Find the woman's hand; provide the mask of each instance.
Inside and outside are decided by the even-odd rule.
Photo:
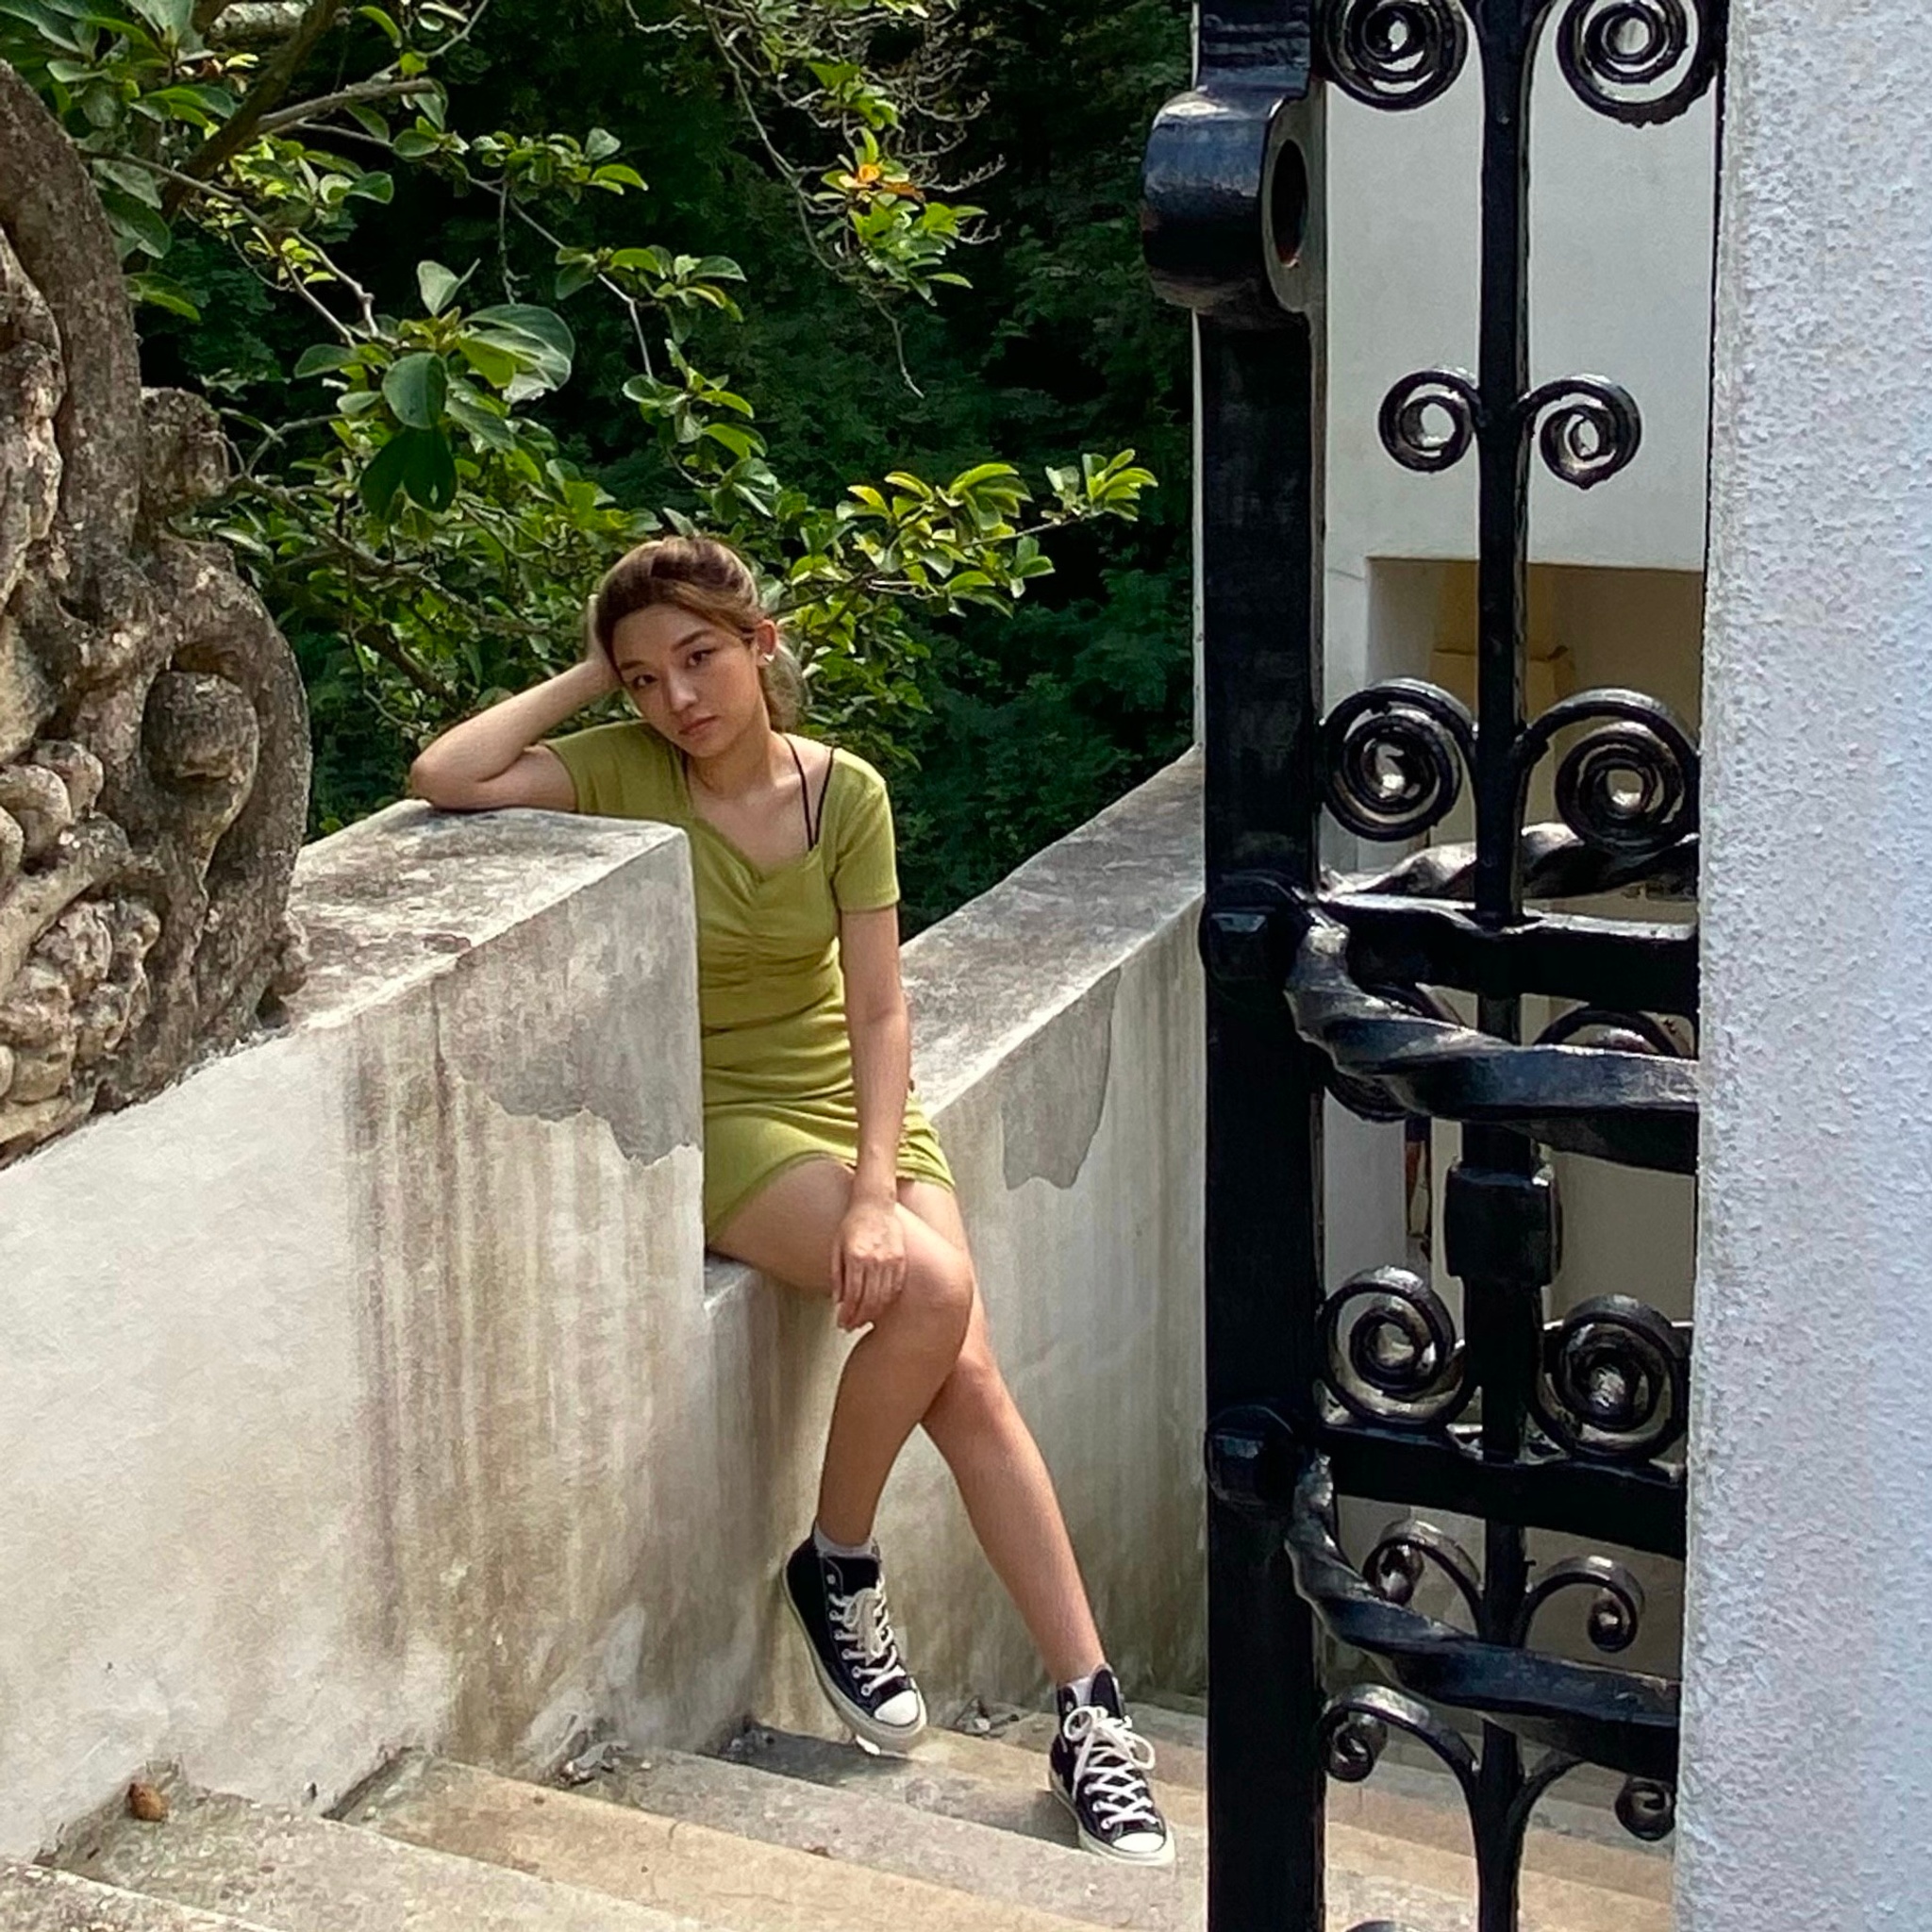
[[[884,1201],[854,1200],[835,1238],[831,1272],[834,1303],[839,1327],[854,1331],[878,1320],[899,1296],[906,1283],[907,1264],[904,1234],[895,1205]]]
[[[585,648],[579,664],[579,675],[591,689],[583,702],[588,703],[620,689],[620,679],[611,658],[598,639],[593,629],[587,624]]]

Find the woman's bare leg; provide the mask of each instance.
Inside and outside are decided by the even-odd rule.
[[[984,1307],[976,1293],[964,1345],[922,1422],[954,1474],[970,1521],[992,1568],[1015,1603],[1056,1685],[1070,1683],[1095,1671],[1106,1657],[1050,1474],[993,1357]],[[961,1253],[968,1254],[965,1231],[953,1193],[932,1183],[901,1181],[900,1203]]]
[[[822,1473],[817,1525],[832,1542],[858,1546],[870,1540],[881,1491],[901,1451],[958,1360],[977,1294],[967,1253],[901,1205],[908,1269],[903,1292],[850,1353],[839,1387]],[[790,1168],[760,1191],[711,1240],[717,1250],[802,1290],[828,1294],[833,1246],[850,1199],[850,1171],[827,1158]]]

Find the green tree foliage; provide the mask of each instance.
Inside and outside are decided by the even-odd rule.
[[[728,226],[745,276],[745,323],[729,333],[732,366],[789,473],[821,494],[885,461],[945,472],[996,448],[1028,473],[1064,463],[1067,449],[1132,446],[1163,481],[1137,521],[1089,522],[1046,539],[1058,570],[1003,616],[982,608],[922,628],[930,654],[916,671],[929,708],[910,716],[899,743],[917,762],[894,774],[908,924],[938,917],[1176,755],[1191,733],[1189,336],[1184,319],[1152,296],[1141,260],[1137,218],[1141,144],[1155,108],[1186,82],[1190,44],[1186,0],[1012,0],[980,10],[958,55],[957,97],[980,104],[943,159],[947,174],[986,213],[962,259],[973,285],[885,316],[819,273],[791,198],[727,88],[664,65],[643,72],[602,59],[608,13],[598,0],[561,0],[555,28],[518,13],[494,24],[487,62],[458,93],[475,119],[516,121],[566,90],[619,134],[663,200],[670,242],[690,251]],[[651,463],[591,381],[575,391],[576,444],[607,480],[644,475]],[[616,318],[583,313],[579,367],[618,368],[625,353]]]
[[[695,524],[737,541],[756,560],[808,664],[817,725],[899,767],[912,902],[928,914],[955,902],[1172,750],[1186,703],[1183,491],[1134,522],[1151,477],[1130,444],[1181,477],[1185,335],[1143,291],[1131,222],[1140,133],[1186,61],[1179,0],[1013,2],[984,15],[947,0],[408,0],[385,8],[335,0],[0,0],[0,51],[38,86],[86,154],[123,247],[152,377],[197,386],[225,408],[241,459],[236,484],[209,520],[253,572],[303,660],[318,728],[317,820],[330,824],[393,795],[408,748],[456,716],[575,655],[584,591],[619,547],[654,529]]]

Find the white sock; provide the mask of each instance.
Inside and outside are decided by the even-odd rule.
[[[842,1558],[871,1558],[876,1560],[879,1556],[876,1541],[870,1540],[862,1545],[853,1546],[841,1544],[830,1540],[815,1523],[812,1533],[814,1546],[820,1555]]]
[[[1060,1688],[1071,1695],[1075,1705],[1086,1705],[1091,1703],[1094,1682],[1101,1669],[1108,1668],[1104,1662],[1096,1671],[1082,1677],[1072,1681]]]

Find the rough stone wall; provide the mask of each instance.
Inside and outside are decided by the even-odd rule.
[[[135,338],[107,224],[79,160],[30,90],[0,63],[0,1165],[107,1106],[140,1098],[174,1078],[201,1052],[233,1042],[300,972],[285,902],[306,815],[309,756],[303,689],[287,645],[221,550],[169,536],[166,520],[223,488],[227,455],[211,410],[185,393],[141,391]]]

